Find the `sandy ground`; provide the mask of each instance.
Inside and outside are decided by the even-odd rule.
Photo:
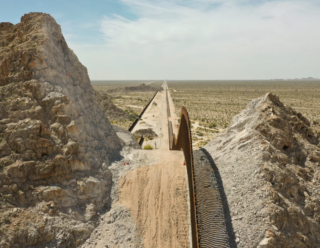
[[[137,124],[132,131],[133,134],[136,130],[151,128],[156,133],[158,137],[152,140],[144,141],[142,147],[148,144],[152,145],[156,149],[165,150],[169,150],[168,128],[167,105],[166,98],[166,94],[165,90],[158,92],[158,93],[143,115],[141,119]],[[171,116],[168,120],[172,120],[172,124],[177,123],[177,118],[174,107],[173,102],[169,93],[169,101],[171,112]],[[173,125],[174,132],[177,133],[178,131],[178,125]],[[166,83],[164,83],[163,88],[167,87]]]
[[[120,179],[119,186],[119,202],[129,209],[138,226],[139,237],[143,237],[143,244],[147,247],[189,247],[188,205],[187,202],[186,176],[183,153],[179,151],[170,151],[168,141],[168,124],[166,95],[164,91],[158,93],[153,102],[149,107],[136,127],[135,130],[142,128],[148,123],[158,135],[158,139],[150,142],[158,142],[157,150],[151,151],[146,151],[149,158],[147,161],[155,160],[155,165],[151,167],[147,166],[141,167],[127,173]],[[169,97],[171,105],[173,109],[173,102]],[[164,84],[164,89],[168,86]],[[172,117],[176,118],[175,113]]]
[[[123,159],[112,164],[109,168],[113,174],[112,199],[112,203],[111,210],[102,216],[100,224],[83,247],[107,248],[114,247],[120,248],[133,247],[190,247],[190,232],[186,168],[184,164],[184,156],[182,151],[170,151],[168,141],[168,124],[166,100],[166,93],[163,91],[158,93],[154,100],[157,104],[150,104],[142,118],[136,126],[133,132],[141,128],[151,127],[159,137],[151,142],[156,142],[156,150],[137,150],[127,147],[122,152]]]
[[[199,124],[199,121],[194,121],[192,124],[191,129],[193,137],[193,141],[192,146],[193,144],[193,150],[197,150],[202,147],[210,141],[214,139],[218,134],[224,131],[224,129],[217,129],[209,128],[205,126]],[[198,131],[203,134],[200,136],[199,134],[198,136]]]
[[[142,145],[142,147],[143,147],[148,144],[152,145],[155,149],[159,149],[161,145],[163,146],[162,142],[163,143],[167,143],[162,134],[162,130],[167,130],[167,126],[162,119],[166,119],[166,116],[163,110],[166,108],[165,100],[165,96],[164,92],[158,92],[158,93],[141,118],[132,131],[132,133],[136,132],[138,130],[150,128],[157,134],[158,138],[149,141],[145,141]]]
[[[187,222],[188,214],[187,195],[185,177],[185,167],[183,164],[184,158],[182,152],[171,152],[170,156],[163,156],[162,151],[157,151],[149,152],[148,156],[154,156],[158,157],[156,164],[152,167],[148,166],[140,167],[132,171],[127,172],[120,180],[119,187],[119,203],[124,205],[130,212],[137,223],[139,236],[143,238],[144,247],[189,247],[189,239],[188,241],[189,227]]]
[[[134,108],[143,109],[143,107],[142,106],[134,105],[125,105],[128,107]]]

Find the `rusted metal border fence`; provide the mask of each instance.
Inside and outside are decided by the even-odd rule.
[[[172,122],[170,121],[168,121],[168,127],[169,137],[168,135],[169,139],[169,149],[172,150],[173,138],[173,131]]]
[[[167,116],[170,117],[171,117],[170,107],[169,102],[168,94],[168,90],[166,88],[166,95],[167,109]]]
[[[169,142],[169,146],[170,150],[183,150],[187,168],[188,184],[189,188],[190,208],[192,239],[192,248],[199,248],[198,226],[197,224],[196,201],[195,189],[194,176],[194,162],[192,144],[192,138],[190,126],[190,121],[188,113],[185,107],[182,107],[181,111],[181,115],[177,138],[173,133],[172,122],[168,120]],[[170,111],[168,95],[168,91],[166,91],[167,108],[168,116],[169,117],[171,116]]]
[[[142,135],[138,143],[141,147],[144,141],[144,137]]]
[[[146,110],[152,102],[158,93],[158,90],[146,106],[142,111],[139,116],[140,117],[137,117],[135,121],[133,123],[128,130],[129,131],[131,132],[134,128],[136,124],[137,124],[139,120],[142,116]]]
[[[182,107],[181,111],[181,115],[179,129],[177,138],[173,133],[172,144],[172,150],[183,150],[186,162],[189,190],[190,201],[191,218],[192,238],[192,242],[193,248],[199,248],[198,227],[197,223],[196,202],[195,188],[194,177],[194,162],[192,146],[192,138],[191,133],[189,116],[187,111],[185,107]]]

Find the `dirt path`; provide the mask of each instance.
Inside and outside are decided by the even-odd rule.
[[[185,178],[185,167],[183,164],[184,158],[182,152],[171,152],[170,156],[162,156],[162,152],[158,151],[156,155],[155,152],[150,152],[150,156],[157,156],[159,159],[157,164],[151,167],[150,166],[140,167],[132,171],[127,172],[120,180],[119,187],[119,203],[124,205],[130,212],[135,220],[138,227],[138,234],[143,240],[144,247],[189,247],[188,234],[189,236],[188,215],[187,194]]]
[[[142,143],[142,147],[143,147],[148,144],[152,145],[155,149],[159,149],[160,146],[164,144],[161,143],[166,143],[165,137],[162,135],[166,135],[166,133],[162,131],[167,130],[167,126],[162,120],[162,119],[166,119],[166,116],[163,116],[163,110],[166,106],[164,99],[165,95],[164,92],[158,92],[158,93],[146,110],[142,117],[138,122],[132,131],[132,133],[136,132],[138,130],[151,128],[157,135],[159,137],[149,141],[144,141],[143,145]]]
[[[167,86],[164,82],[163,92],[159,92],[153,102],[147,110],[142,119],[137,125],[135,130],[145,127],[145,123],[152,127],[154,131],[158,134],[158,140],[153,142],[158,142],[157,150],[147,152],[148,162],[155,161],[155,166],[144,166],[128,172],[120,179],[119,186],[119,203],[123,204],[130,212],[137,223],[139,236],[143,239],[143,243],[145,247],[190,247],[189,237],[187,188],[186,187],[186,172],[184,164],[184,154],[180,151],[169,151],[167,104],[165,90]],[[170,107],[174,110],[172,100],[169,98]],[[175,113],[172,117],[176,119]]]
[[[101,223],[82,248],[106,248],[115,247],[119,248],[136,247],[152,248],[183,247],[190,247],[190,235],[189,216],[186,168],[184,164],[184,156],[182,151],[170,151],[169,148],[167,108],[165,90],[158,93],[154,100],[157,104],[150,104],[142,118],[136,126],[134,130],[142,129],[147,127],[153,129],[159,137],[151,142],[157,142],[157,149],[153,150],[135,150],[129,149],[122,152],[123,160],[114,163],[109,167],[113,175],[112,202],[111,210],[101,217]],[[163,88],[167,87],[165,82]]]

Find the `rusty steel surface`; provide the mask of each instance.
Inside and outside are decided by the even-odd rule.
[[[172,122],[170,121],[168,121],[168,125],[169,139],[169,149],[172,150],[173,133]]]
[[[169,102],[168,94],[168,90],[166,88],[166,94],[167,108],[167,116],[170,117],[171,117],[170,107]]]
[[[142,111],[139,116],[140,117],[137,117],[135,121],[133,123],[128,130],[129,131],[131,132],[134,128],[138,122],[139,120],[143,115],[146,110],[152,102],[158,93],[158,90],[153,97],[151,99],[144,109]]]
[[[179,129],[177,138],[174,133],[172,136],[172,142],[170,139],[170,147],[172,147],[172,150],[183,150],[186,162],[189,189],[190,205],[190,210],[192,238],[192,244],[193,248],[199,248],[198,227],[197,217],[196,202],[195,188],[194,177],[194,165],[192,145],[192,138],[191,133],[189,116],[187,111],[185,107],[182,107],[181,111],[181,115]],[[170,129],[172,133],[172,125]]]
[[[139,144],[141,147],[144,141],[144,137],[142,135],[141,137],[138,143],[139,143]]]

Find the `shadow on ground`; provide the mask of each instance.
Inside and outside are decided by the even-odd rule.
[[[211,155],[204,149],[194,151],[194,173],[196,193],[197,217],[198,224],[199,242],[201,248],[210,247],[233,248],[237,248],[230,212],[226,195],[223,186],[222,180],[218,169]]]

